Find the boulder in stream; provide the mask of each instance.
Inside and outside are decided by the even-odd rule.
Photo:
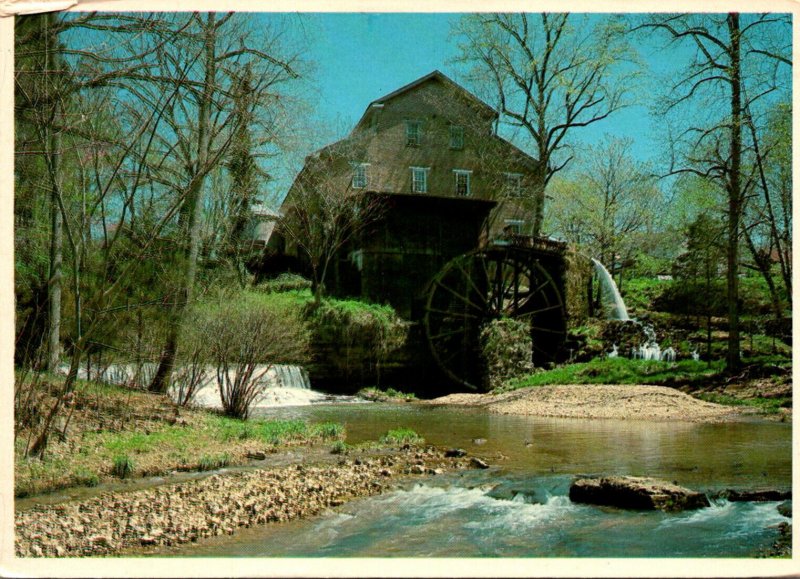
[[[793,497],[790,490],[768,489],[745,490],[740,491],[729,489],[722,494],[730,501],[735,502],[747,501],[752,502],[774,502],[789,500]]]
[[[574,481],[570,487],[569,498],[574,502],[617,507],[628,509],[674,511],[690,510],[711,506],[705,494],[670,483],[651,478],[626,476],[612,476],[614,477],[581,478]]]

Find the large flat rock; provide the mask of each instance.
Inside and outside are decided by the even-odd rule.
[[[645,477],[616,476],[612,477],[582,478],[574,481],[570,487],[569,498],[574,502],[618,507],[628,509],[675,511],[688,510],[708,507],[710,504],[706,495],[674,484]]]

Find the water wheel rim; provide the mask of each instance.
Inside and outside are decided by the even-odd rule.
[[[523,250],[490,248],[470,252],[452,259],[436,274],[429,284],[423,320],[428,345],[434,361],[450,380],[470,390],[478,390],[479,386],[470,375],[470,367],[474,375],[479,353],[478,334],[485,321],[502,317],[529,319],[532,336],[546,336],[550,342],[563,343],[566,333],[566,313],[560,289],[551,275],[530,253]],[[543,312],[554,312],[545,319],[560,321],[555,327],[535,327],[532,322]],[[444,343],[453,343],[460,336],[461,351],[447,352]],[[552,351],[533,345],[541,357],[554,358]],[[544,298],[544,307],[534,308],[540,295]],[[461,366],[455,369],[453,361],[460,357]]]

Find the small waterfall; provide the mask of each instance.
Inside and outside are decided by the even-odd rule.
[[[310,390],[310,382],[307,371],[299,366],[278,364],[273,367],[274,379],[270,381],[269,386],[273,387],[288,388],[294,388]]]
[[[610,358],[617,358],[619,355],[618,348],[616,344],[613,344],[613,348],[612,351],[608,353],[607,357]]]
[[[674,362],[676,358],[676,352],[674,348],[669,347],[663,351],[661,355],[661,360],[668,362]]]
[[[601,284],[601,291],[604,297],[611,302],[611,310],[608,315],[609,319],[624,321],[630,320],[626,307],[617,286],[609,272],[598,260],[591,258]]]

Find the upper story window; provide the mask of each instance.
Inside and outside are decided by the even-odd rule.
[[[459,150],[463,149],[464,145],[464,126],[452,125],[450,127],[450,149]]]
[[[412,177],[412,193],[428,193],[428,180],[427,178],[430,168],[416,167],[411,167]]]
[[[457,169],[453,171],[455,180],[455,194],[458,196],[471,196],[471,175],[472,171]]]
[[[522,197],[522,174],[518,173],[504,173],[505,181],[505,192],[508,197]]]
[[[362,189],[366,187],[368,182],[367,173],[367,167],[370,165],[366,163],[351,163],[353,169],[351,185],[353,189]]]
[[[421,122],[417,120],[406,120],[406,145],[415,147],[420,145],[422,136]]]

